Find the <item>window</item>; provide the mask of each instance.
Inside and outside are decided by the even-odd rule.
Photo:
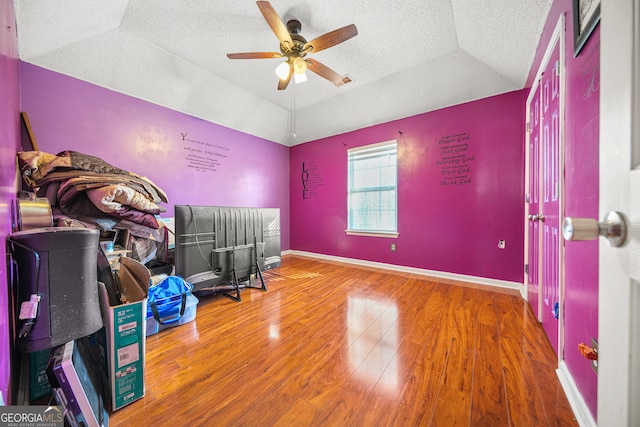
[[[397,237],[397,140],[355,148],[348,150],[348,234],[370,234]]]

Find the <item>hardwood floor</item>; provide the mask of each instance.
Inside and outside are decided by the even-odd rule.
[[[109,416],[111,426],[492,426],[564,426],[577,425],[555,373],[556,356],[527,303],[515,292],[414,275],[352,266],[287,255],[279,268],[265,273],[268,290],[244,289],[241,303],[219,296],[201,296],[195,321],[147,337],[146,368],[146,396]]]

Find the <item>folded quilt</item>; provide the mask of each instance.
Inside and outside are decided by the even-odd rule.
[[[167,194],[149,179],[116,167],[96,157],[73,151],[64,151],[56,155],[38,151],[18,152],[19,166],[23,177],[29,185],[44,192],[53,206],[58,206],[63,213],[71,217],[80,216],[85,219],[92,217],[102,221],[104,217],[111,217],[119,221],[124,220],[154,229],[159,227],[154,215],[166,211],[157,203],[168,202]]]
[[[129,174],[129,172],[113,166],[101,159],[96,157],[73,151],[64,151],[55,155],[40,151],[18,152],[21,173],[25,180],[31,185],[54,170],[60,168],[79,170],[90,172],[106,174]]]
[[[166,210],[149,200],[139,192],[130,187],[123,185],[107,185],[99,188],[85,190],[88,196],[97,208],[106,213],[110,213],[127,209],[122,205],[126,205],[145,213],[158,214]]]
[[[83,176],[106,180],[127,185],[137,185],[144,189],[150,199],[156,203],[169,201],[166,194],[149,179],[113,166],[103,160],[96,157],[72,151],[64,151],[56,155],[38,151],[18,152],[18,160],[21,173],[26,183],[35,188],[47,183]]]

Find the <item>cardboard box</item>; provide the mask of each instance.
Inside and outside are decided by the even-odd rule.
[[[29,387],[29,401],[33,402],[51,394],[52,390],[46,372],[50,356],[51,349],[42,350],[28,353],[29,361],[29,376],[30,380]]]
[[[120,305],[113,306],[109,304],[109,298],[105,285],[100,283],[100,300],[101,310],[104,326],[104,337],[103,350],[107,363],[108,380],[110,392],[111,408],[114,411],[144,396],[145,392],[144,378],[147,296],[150,277],[150,272],[144,265],[130,258],[123,257],[120,261],[118,276],[122,294],[122,300],[127,301]]]

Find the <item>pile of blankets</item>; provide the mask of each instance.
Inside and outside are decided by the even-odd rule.
[[[133,236],[155,240],[165,240],[159,231],[160,225],[155,216],[166,210],[158,205],[168,201],[167,195],[149,179],[116,167],[99,158],[74,151],[65,151],[55,155],[40,151],[18,152],[18,161],[21,174],[26,183],[41,197],[47,197],[52,207],[54,224],[58,226],[86,226],[103,230],[128,229]]]

